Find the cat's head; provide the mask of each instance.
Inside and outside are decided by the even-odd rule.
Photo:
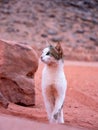
[[[56,64],[59,62],[57,61],[62,61],[63,63],[63,51],[61,46],[60,43],[56,43],[58,44],[56,46],[50,45],[48,46],[50,47],[46,47],[42,52],[41,58],[42,62],[46,63],[48,65]]]

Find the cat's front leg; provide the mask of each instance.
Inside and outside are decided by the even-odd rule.
[[[62,109],[64,101],[64,96],[60,96],[62,97],[57,98],[55,102],[55,106],[53,110],[51,118],[51,122],[52,122],[55,123],[53,122],[58,123],[64,123],[63,113],[63,109]]]
[[[59,123],[64,123],[64,118],[63,113],[63,109],[62,107],[58,120]]]

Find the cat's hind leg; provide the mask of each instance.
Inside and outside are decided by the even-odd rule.
[[[63,110],[62,108],[59,114],[58,121],[58,123],[64,123],[64,118],[63,114]]]
[[[52,96],[46,97],[48,96],[44,94],[44,101],[47,114],[49,122],[52,122],[50,121],[51,119],[51,118],[54,106],[54,100]]]
[[[62,109],[64,101],[64,96],[61,96],[56,99],[54,108],[51,116],[51,120],[56,123],[64,123],[63,113],[63,109]]]

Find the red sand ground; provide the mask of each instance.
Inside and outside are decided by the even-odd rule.
[[[91,63],[73,62],[66,62],[65,60],[65,66],[64,68],[65,72],[68,82],[68,86],[67,93],[64,106],[64,113],[65,125],[69,125],[73,127],[79,127],[88,128],[92,130],[98,130],[98,63]],[[7,110],[0,108],[0,113],[3,113],[13,115],[20,117],[24,117],[34,121],[48,123],[47,116],[46,114],[42,96],[41,91],[41,73],[43,68],[43,64],[41,62],[38,69],[38,70],[35,76],[35,80],[36,88],[35,87],[36,93],[36,104],[34,108],[26,107],[22,107],[17,105],[11,104],[9,106]]]

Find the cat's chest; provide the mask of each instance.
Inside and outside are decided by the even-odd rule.
[[[52,70],[46,69],[44,69],[43,72],[42,77],[42,81],[43,79],[44,84],[56,84],[60,82],[64,79],[64,72],[63,74],[62,70],[57,70],[53,69],[55,70],[50,69]]]

